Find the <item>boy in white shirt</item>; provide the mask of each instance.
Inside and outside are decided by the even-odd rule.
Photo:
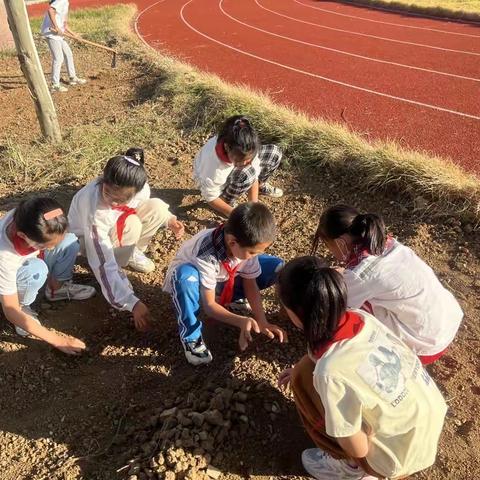
[[[68,18],[69,0],[51,0],[41,27],[41,33],[47,42],[52,55],[52,79],[51,92],[66,92],[68,89],[60,84],[60,76],[62,64],[65,58],[67,70],[69,77],[69,84],[72,86],[85,84],[86,80],[78,77],[76,73],[72,52],[63,35],[65,33],[75,37],[79,36],[69,28],[67,20]]]
[[[214,229],[203,230],[183,244],[169,267],[164,284],[164,291],[171,294],[176,313],[181,341],[188,362],[194,365],[206,364],[212,361],[212,355],[202,339],[202,323],[198,316],[202,307],[208,317],[240,328],[239,347],[244,351],[252,339],[250,332],[263,333],[272,338],[276,335],[282,343],[285,334],[280,328],[267,322],[261,301],[260,290],[267,288],[275,282],[277,273],[284,263],[280,258],[262,254],[275,238],[275,224],[273,216],[265,205],[258,203],[246,203],[234,208],[226,224]],[[246,298],[250,304],[254,318],[233,313],[226,308],[233,302]]]
[[[256,132],[246,116],[236,115],[226,120],[218,135],[209,140],[197,155],[194,161],[194,179],[199,186],[203,199],[214,209],[227,217],[233,209],[233,205],[239,196],[248,192],[248,201],[258,202],[258,194],[273,197],[280,197],[284,194],[280,188],[272,186],[268,181],[271,176],[279,167],[282,156],[281,150],[275,145],[261,145]]]

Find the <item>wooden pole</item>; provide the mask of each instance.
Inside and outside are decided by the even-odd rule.
[[[29,22],[26,6],[24,0],[4,0],[9,26],[13,36],[21,69],[26,79],[29,90],[34,102],[37,116],[43,135],[48,141],[56,143],[62,141],[61,133],[55,109],[43,72],[40,61],[34,42]]]

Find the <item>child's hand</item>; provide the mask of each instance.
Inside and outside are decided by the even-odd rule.
[[[57,338],[53,344],[54,347],[58,349],[64,353],[71,355],[79,355],[84,349],[85,351],[86,346],[84,342],[76,338],[72,337],[65,337],[57,334]]]
[[[278,326],[274,324],[268,323],[259,324],[260,332],[268,337],[268,338],[273,339],[276,337],[278,337],[280,343],[288,342],[287,333],[283,329]]]
[[[144,332],[148,331],[151,327],[150,313],[148,308],[143,302],[139,301],[134,307],[132,312],[135,326],[138,331]]]
[[[293,369],[294,368],[288,368],[284,370],[283,370],[279,375],[277,384],[280,389],[284,389],[286,390],[289,386]]]
[[[251,332],[252,328],[255,333],[260,333],[260,329],[257,323],[253,318],[247,317],[243,317],[244,321],[242,324],[238,343],[241,351],[244,351],[252,340]]]
[[[182,238],[185,232],[184,224],[175,217],[173,217],[169,220],[168,224],[168,228],[174,233],[176,238],[178,239]]]

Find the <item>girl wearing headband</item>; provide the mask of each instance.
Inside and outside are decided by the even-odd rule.
[[[272,186],[268,181],[271,176],[279,167],[282,157],[282,151],[275,145],[261,145],[257,133],[246,116],[236,115],[227,119],[217,135],[211,138],[199,152],[194,161],[194,178],[200,189],[202,197],[211,207],[225,216],[229,216],[237,199],[243,194],[247,194],[249,201],[257,202],[259,194],[272,197],[280,197],[284,194],[280,188]]]
[[[32,335],[45,341],[67,354],[77,354],[85,348],[85,344],[78,339],[59,335],[41,325],[37,313],[30,307],[36,298],[41,287],[47,282],[45,294],[48,301],[67,300],[84,300],[92,297],[96,293],[93,287],[72,283],[72,272],[79,249],[78,239],[72,233],[66,233],[68,222],[59,203],[51,198],[31,198],[20,203],[17,208],[8,212],[0,221],[0,299],[5,316],[15,327],[17,333],[22,336]]]
[[[89,183],[74,196],[69,211],[70,228],[80,239],[82,254],[86,255],[88,262],[101,286],[105,298],[116,309],[129,311],[133,313],[135,325],[139,330],[147,330],[149,323],[149,309],[136,295],[122,268],[127,267],[142,273],[149,273],[155,269],[155,265],[144,253],[151,239],[160,227],[167,227],[180,239],[185,231],[183,225],[169,210],[169,205],[157,198],[150,198],[150,190],[144,165],[144,154],[141,148],[130,148],[125,155],[114,156],[107,162],[102,176]]]
[[[317,250],[319,243],[323,242],[333,255],[345,265],[344,276],[348,293],[347,301],[349,308],[363,308],[372,313],[395,333],[418,354],[423,364],[429,364],[440,358],[454,338],[464,314],[451,292],[444,288],[431,268],[427,265],[409,248],[387,234],[383,218],[374,214],[362,214],[354,208],[344,205],[338,205],[328,209],[322,214],[314,240],[313,253]]]

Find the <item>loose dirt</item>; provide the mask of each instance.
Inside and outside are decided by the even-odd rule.
[[[165,271],[179,245],[169,232],[162,231],[156,236],[148,252],[158,265],[156,271],[147,275],[128,273],[137,293],[152,309],[156,326],[148,335],[136,332],[128,315],[111,310],[100,294],[90,302],[52,304],[39,300],[41,322],[50,327],[85,339],[90,351],[78,358],[69,358],[34,339],[20,339],[2,317],[0,326],[0,479],[68,480],[79,479],[164,479],[247,478],[293,478],[305,476],[299,460],[302,449],[311,445],[298,420],[291,397],[276,388],[277,373],[300,358],[305,349],[300,335],[293,329],[279,309],[272,291],[267,292],[265,303],[268,317],[288,330],[290,342],[284,345],[258,337],[246,353],[237,352],[237,332],[219,324],[209,325],[205,336],[215,359],[207,368],[194,368],[185,363],[169,298],[160,291]],[[467,315],[455,342],[446,355],[429,370],[447,398],[450,408],[435,467],[414,477],[434,480],[475,478],[480,475],[479,428],[480,363],[477,353],[480,339],[479,312],[480,270],[476,232],[452,218],[437,223],[416,211],[413,204],[389,192],[357,191],[354,178],[338,179],[332,171],[282,170],[276,181],[287,193],[283,200],[267,200],[279,222],[280,234],[270,251],[287,259],[307,253],[319,215],[325,206],[338,202],[352,203],[363,209],[382,212],[392,232],[424,258],[458,298]],[[156,79],[138,63],[123,60],[116,70],[110,70],[106,58],[84,48],[74,51],[79,69],[90,77],[89,85],[55,97],[62,127],[100,123],[107,118],[120,122],[143,100]],[[191,159],[200,145],[197,137],[181,131],[176,140],[148,147],[147,162],[153,193],[168,202],[186,224],[188,236],[220,220],[202,205],[191,179]],[[29,95],[14,58],[0,59],[0,145],[32,141],[39,133]],[[5,212],[17,199],[30,195],[2,185],[0,209]],[[66,204],[80,185],[67,179],[51,191]],[[76,279],[95,285],[95,280],[84,263],[76,269]]]

